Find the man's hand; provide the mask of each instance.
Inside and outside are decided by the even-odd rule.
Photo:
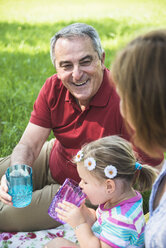
[[[6,177],[4,174],[1,179],[0,188],[0,200],[4,203],[8,205],[12,205],[14,204],[10,201],[12,201],[12,197],[8,194],[7,195],[8,189],[6,181]]]

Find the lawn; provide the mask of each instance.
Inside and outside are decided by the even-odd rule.
[[[13,148],[19,140],[27,124],[36,98],[40,89],[47,78],[56,72],[51,63],[49,52],[50,39],[56,31],[69,24],[75,22],[84,22],[94,26],[99,33],[103,47],[106,53],[106,65],[109,69],[117,51],[133,38],[137,35],[152,29],[165,27],[166,5],[166,0],[115,0],[90,1],[82,0],[34,0],[0,0],[0,157],[10,154]]]

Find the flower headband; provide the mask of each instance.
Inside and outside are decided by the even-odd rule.
[[[116,167],[112,165],[108,165],[104,170],[105,175],[106,177],[111,179],[115,177],[116,177],[117,173],[117,171]],[[95,169],[96,165],[96,162],[94,158],[93,157],[89,157],[85,159],[84,162],[84,166],[90,171],[94,169]],[[75,162],[80,162],[82,160],[83,156],[83,152],[80,150],[75,157]]]
[[[83,157],[83,153],[81,149],[76,155],[75,157],[75,161],[76,163],[81,161]]]
[[[118,173],[116,167],[112,165],[108,165],[104,170],[104,171],[106,177],[111,179],[116,177]],[[96,161],[93,157],[89,157],[84,160],[84,166],[90,171],[95,169],[96,165]],[[81,161],[82,160],[84,155],[83,154],[82,150],[80,150],[75,157],[75,161],[76,163]],[[136,162],[135,165],[135,170],[140,170],[142,169],[142,165],[140,163]]]

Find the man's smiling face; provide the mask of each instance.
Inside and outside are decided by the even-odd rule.
[[[55,65],[57,72],[58,78],[60,78],[65,86],[76,99],[80,106],[82,105],[86,107],[88,104],[91,98],[95,95],[99,88],[102,82],[103,77],[104,63],[104,54],[102,60],[100,60],[98,54],[94,49],[91,39],[86,36],[84,37],[60,38],[57,41],[55,45]]]

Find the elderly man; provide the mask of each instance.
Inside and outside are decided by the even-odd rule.
[[[101,45],[99,37],[95,29],[88,25],[81,23],[76,23],[66,27],[55,34],[51,41],[51,53],[52,61],[57,71],[57,73],[46,80],[35,102],[33,111],[29,122],[21,139],[18,144],[14,149],[12,155],[6,158],[1,159],[0,165],[1,177],[2,175],[0,190],[0,231],[28,231],[52,228],[59,224],[48,215],[47,211],[52,199],[59,187],[67,177],[79,181],[76,166],[72,162],[72,157],[76,154],[83,144],[104,136],[118,134],[129,140],[119,109],[119,98],[114,88],[109,71],[105,68],[104,63],[105,55]],[[6,179],[4,174],[7,167],[16,164],[27,164],[33,167],[33,180],[34,190],[31,204],[25,208],[18,209],[13,207],[11,202],[11,198],[7,193]],[[140,153],[141,158],[146,162],[156,165],[162,161],[152,160]],[[46,141],[52,129],[56,139],[46,142]]]

